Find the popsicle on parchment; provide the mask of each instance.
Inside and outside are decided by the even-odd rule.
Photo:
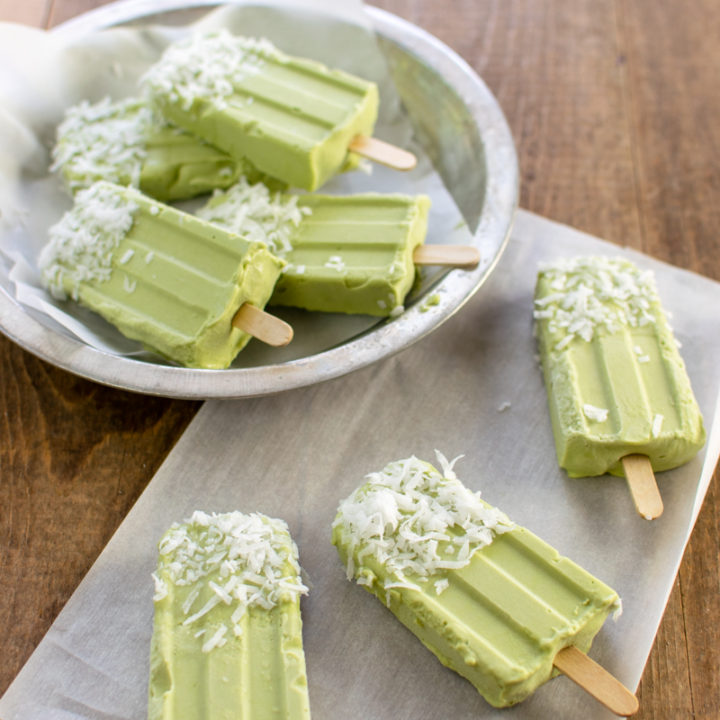
[[[313,311],[368,314],[382,317],[402,312],[404,300],[415,279],[415,254],[425,240],[430,199],[426,196],[367,193],[348,196],[309,194],[300,196],[272,194],[262,185],[252,185],[242,180],[227,191],[217,193],[197,212],[198,216],[235,232],[265,237],[275,253],[287,261],[269,304],[291,306]]]
[[[263,332],[236,320],[239,311],[264,319],[263,309],[285,262],[270,253],[263,243],[253,242],[151,199],[132,189],[101,181],[76,194],[74,206],[49,231],[49,241],[38,259],[44,283],[57,298],[70,297],[104,317],[128,337],[139,341],[151,350],[188,367],[225,368],[254,335],[264,340]],[[268,316],[291,336],[293,331],[278,319]]]
[[[243,176],[254,182],[268,182],[273,189],[283,189],[283,184],[260,172],[246,159],[234,159],[206,142],[187,132],[167,124],[142,99],[130,98],[114,101],[107,97],[94,104],[84,101],[68,109],[62,122],[58,127],[52,169],[60,173],[68,190],[73,193],[100,180],[136,187],[149,196],[165,202],[190,198],[220,188],[227,188]]]
[[[703,420],[673,333],[662,308],[652,273],[623,258],[601,256],[562,259],[542,267],[537,279],[534,316],[559,465],[572,477],[595,476],[604,474],[627,475],[640,513],[654,518],[662,512],[662,502],[654,486],[652,471],[659,472],[680,466],[696,455],[706,441]],[[634,486],[632,463],[645,458],[650,471],[649,488]]]
[[[307,190],[315,190],[347,164],[354,138],[372,136],[378,108],[378,91],[375,84],[339,70],[331,70],[318,62],[288,56],[266,40],[231,35],[226,30],[214,33],[193,36],[167,48],[161,59],[146,72],[140,82],[152,103],[170,122],[186,129],[236,158],[246,158],[260,170],[290,185]]]
[[[590,682],[584,687],[619,714],[630,714],[638,708],[635,697],[585,655],[609,613],[620,609],[617,593],[527,530],[512,523],[503,512],[487,504],[458,480],[451,464],[440,453],[441,471],[414,457],[390,463],[381,471],[369,474],[362,485],[340,504],[333,526],[333,539],[350,578],[373,594],[446,665],[468,679],[491,705],[502,708],[520,702],[565,667],[568,659],[593,667],[608,680],[609,693],[605,694]]]
[[[284,522],[259,513],[245,514],[240,512],[212,513],[197,511],[187,521],[173,524],[159,541],[159,561],[155,575],[154,624],[151,645],[148,720],[309,720],[310,716],[299,597],[308,591],[300,577],[297,549]]]

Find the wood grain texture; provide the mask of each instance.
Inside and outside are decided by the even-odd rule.
[[[574,0],[483,0],[376,0],[376,4],[421,26],[451,46],[478,71],[502,105],[518,145],[522,207],[720,280],[720,97],[717,91],[717,68],[720,64],[720,5],[714,0],[679,3],[668,0]],[[0,566],[0,627],[6,627],[0,689],[4,691],[196,411],[199,404],[149,398],[104,388],[52,368],[0,337]],[[639,690],[639,720],[674,718],[717,719],[720,715],[720,517],[717,472],[692,536]],[[104,3],[94,0],[0,0],[0,20],[13,20],[49,27]]]
[[[19,2],[16,0],[0,0],[0,21],[18,23],[34,27],[45,27],[48,21],[48,17],[50,4],[49,0],[23,0]]]

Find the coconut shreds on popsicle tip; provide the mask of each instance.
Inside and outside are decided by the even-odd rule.
[[[167,124],[144,99],[126,98],[114,101],[106,97],[96,103],[82,102],[69,108],[57,129],[51,170],[59,173],[70,194],[101,180],[138,188],[147,195],[164,202],[191,198],[218,188],[227,188],[244,176],[255,182],[266,182],[278,190],[285,186],[261,173],[247,160],[236,160],[200,139],[176,127]]]
[[[704,425],[678,346],[661,305],[652,272],[641,270],[626,258],[599,256],[557,260],[540,267],[535,296],[534,318],[559,464],[573,477],[594,476],[606,473],[626,475],[638,513],[649,519],[660,516],[663,506],[653,474],[676,467],[692,459],[705,443]]]
[[[286,720],[308,720],[310,716],[299,598],[309,591],[301,579],[297,548],[284,521],[258,513],[245,514],[240,512],[210,513],[196,511],[185,521],[173,524],[160,540],[158,566],[153,574],[155,615],[151,645],[148,720],[175,718],[191,720],[282,717]]]
[[[49,232],[49,242],[41,252],[39,263],[44,283],[59,300],[69,296],[113,323],[126,337],[141,341],[148,349],[188,367],[226,368],[254,334],[261,339],[268,326],[274,344],[281,334],[290,340],[293,330],[282,320],[254,312],[249,315],[251,326],[238,328],[237,312],[247,304],[261,312],[285,263],[268,251],[264,243],[249,240],[149,198],[136,190],[101,181],[76,194],[74,205]],[[281,332],[273,333],[275,325]]]
[[[366,475],[365,482],[340,504],[333,526],[333,539],[349,577],[374,595],[446,665],[467,678],[492,706],[506,707],[520,702],[561,670],[617,714],[628,715],[637,711],[637,699],[619,682],[586,656],[593,638],[611,611],[619,614],[620,602],[617,593],[527,530],[512,523],[504,513],[486,503],[459,481],[451,463],[437,452],[441,470],[414,457],[390,463],[383,470]]]

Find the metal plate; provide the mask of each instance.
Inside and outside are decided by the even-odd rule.
[[[114,387],[154,395],[192,399],[252,397],[266,395],[335,378],[392,355],[430,333],[461,308],[492,272],[507,242],[517,204],[518,188],[517,158],[509,128],[495,98],[474,71],[447,46],[414,25],[378,8],[366,8],[417,137],[460,209],[483,259],[474,271],[452,270],[441,277],[431,290],[440,302],[426,313],[422,293],[413,297],[400,317],[385,321],[327,351],[280,363],[216,370],[190,369],[108,354],[47,326],[0,289],[0,330],[26,350],[57,366],[78,375]],[[151,17],[154,23],[181,11],[203,11],[219,3],[131,0],[105,6],[60,25],[53,32],[69,37]]]

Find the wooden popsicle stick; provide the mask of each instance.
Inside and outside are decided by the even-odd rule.
[[[251,335],[264,343],[277,347],[286,345],[293,339],[293,329],[288,323],[248,303],[244,303],[235,314],[232,321],[233,326]]]
[[[659,492],[654,474],[649,458],[644,455],[632,454],[622,458],[622,464],[637,513],[646,519],[651,520],[660,516],[664,510],[662,498]]]
[[[464,267],[475,267],[480,261],[480,253],[478,249],[472,246],[460,245],[420,245],[413,251],[413,262],[417,265],[430,265]]]
[[[568,646],[558,652],[553,663],[556,668],[615,714],[621,716],[628,716],[637,712],[639,705],[637,698],[617,679],[575,646]]]
[[[417,159],[414,154],[403,149],[375,138],[364,136],[356,136],[351,142],[349,146],[349,150],[361,156],[397,170],[412,170],[417,164]]]

